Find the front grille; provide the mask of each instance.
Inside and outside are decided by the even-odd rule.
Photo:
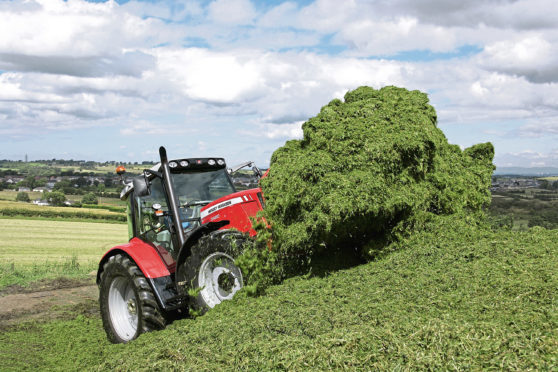
[[[257,196],[262,207],[263,208],[265,208],[265,205],[263,197],[261,192],[259,192],[258,191]]]

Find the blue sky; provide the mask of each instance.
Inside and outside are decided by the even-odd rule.
[[[362,85],[377,87],[395,85],[427,92],[438,114],[439,125],[450,141],[463,147],[490,140],[496,146],[496,166],[558,166],[558,12],[553,12],[554,0],[430,0],[426,1],[406,0],[316,0],[312,1],[190,0],[166,1],[0,0],[0,159],[70,159],[138,161],[155,160],[158,146],[165,145],[171,156],[223,156],[231,163],[253,160],[265,168],[273,151],[287,140],[302,137],[301,124],[330,100]]]

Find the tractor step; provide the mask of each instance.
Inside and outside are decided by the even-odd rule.
[[[169,276],[161,277],[152,279],[148,279],[150,282],[156,296],[158,302],[162,309],[166,311],[170,311],[185,307],[188,303],[186,295],[178,294],[174,283],[170,275]]]
[[[185,308],[188,303],[188,296],[184,295],[177,295],[171,298],[170,298],[165,301],[165,310],[170,311],[182,308]]]

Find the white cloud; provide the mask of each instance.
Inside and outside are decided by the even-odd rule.
[[[497,161],[504,166],[534,167],[556,167],[558,163],[558,147],[548,152],[542,152],[529,149],[523,151],[504,153],[496,156]]]
[[[212,122],[217,133],[238,133],[247,127],[256,128],[257,139],[277,145],[279,139],[300,137],[300,122],[317,113],[331,98],[342,98],[346,91],[365,84],[375,87],[397,85],[428,92],[442,125],[466,125],[470,123],[520,122],[516,137],[553,141],[558,133],[558,12],[552,12],[555,0],[468,0],[457,2],[437,0],[396,0],[388,2],[317,0],[305,6],[289,1],[272,6],[247,0],[152,2],[129,1],[121,6],[115,2],[91,3],[80,0],[15,0],[0,3],[0,131],[7,138],[96,126],[115,126],[122,136],[183,133]],[[390,56],[423,49],[424,54],[456,53],[453,59],[416,60],[399,61]],[[476,45],[477,55],[461,56],[458,49],[467,45]],[[491,129],[488,123],[485,131],[479,131],[479,143]],[[258,147],[258,154],[269,153],[269,149]],[[210,141],[196,138],[193,144]]]
[[[339,43],[348,44],[358,55],[392,55],[405,50],[430,50],[433,52],[442,52],[451,51],[457,46],[456,37],[453,32],[439,26],[420,24],[416,18],[406,17],[401,17],[395,19],[374,21],[369,19],[363,19],[351,22],[338,33],[336,39]]]
[[[147,42],[154,41],[158,34],[157,30],[163,23],[153,18],[143,19],[132,14],[121,11],[117,4],[111,1],[103,3],[90,3],[83,1],[74,1],[42,0],[34,2],[38,5],[25,10],[16,12],[6,9],[0,9],[0,52],[4,53],[25,55],[30,54],[36,56],[54,56],[59,55],[79,57],[92,56],[109,53],[127,48],[142,46]]]
[[[208,7],[210,19],[217,23],[226,24],[232,24],[236,25],[241,24],[250,24],[257,14],[250,0],[216,0],[211,2]]]
[[[286,124],[260,124],[258,127],[259,131],[255,132],[248,131],[244,130],[240,132],[243,134],[258,137],[264,137],[270,139],[301,139],[303,135],[302,126],[302,121]]]
[[[178,87],[188,98],[219,104],[232,103],[236,101],[249,99],[261,85],[263,79],[261,75],[261,68],[256,58],[228,53],[217,53],[202,49],[193,48],[180,50],[167,50],[161,49],[156,51],[159,72]]]
[[[497,42],[486,46],[484,52],[479,57],[481,65],[486,66],[488,69],[523,76],[532,81],[540,83],[558,81],[558,47],[555,42],[551,43],[538,34],[533,36],[528,36],[519,40],[506,40]]]

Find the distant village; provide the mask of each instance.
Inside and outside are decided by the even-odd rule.
[[[36,193],[45,193],[55,191],[60,191],[67,195],[82,195],[86,193],[93,193],[107,197],[118,197],[120,190],[120,177],[111,171],[104,173],[98,171],[99,167],[109,169],[122,163],[114,162],[98,163],[94,162],[57,160],[40,161],[31,163],[0,160],[0,190],[11,190],[15,192]],[[238,190],[253,188],[258,186],[258,178],[251,173],[237,172],[232,177],[233,183]],[[140,163],[124,163],[130,175],[138,174],[140,169],[153,167],[153,162],[144,161]],[[35,195],[35,199],[30,201],[37,205],[49,205],[49,201]],[[64,205],[72,205],[76,202],[71,200],[66,200]]]
[[[492,182],[491,191],[504,191],[517,189],[538,188],[541,186],[541,181],[536,178],[517,177],[509,176],[500,176],[496,177],[493,177]]]
[[[83,194],[87,192],[92,192],[109,196],[116,197],[120,190],[120,177],[111,172],[101,173],[94,171],[100,167],[115,167],[121,163],[113,161],[100,163],[90,161],[58,160],[35,161],[44,167],[24,168],[29,163],[1,160],[2,170],[0,170],[0,189],[11,190],[19,192],[50,192],[56,190],[62,191],[66,194]],[[524,189],[557,188],[558,182],[551,182],[537,177],[515,176],[505,176],[501,175],[492,177],[491,191],[496,192],[516,191]],[[235,187],[240,190],[258,187],[258,178],[250,172],[237,172],[232,178]],[[138,170],[143,167],[148,168],[152,166],[153,162],[146,161],[139,163],[123,163]],[[32,202],[39,205],[48,205],[48,201],[38,198]],[[74,167],[74,170],[60,171],[65,167]],[[31,176],[32,172],[41,174]],[[70,205],[73,201],[67,201]]]

